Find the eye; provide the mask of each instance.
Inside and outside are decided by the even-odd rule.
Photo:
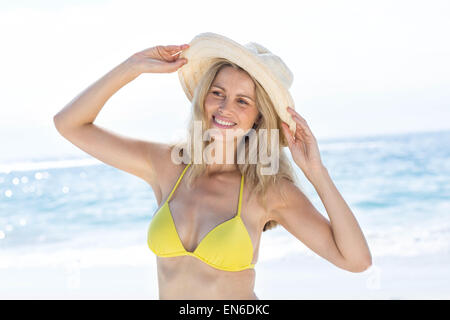
[[[248,104],[245,100],[241,99],[237,100],[242,104],[246,104],[246,105]],[[219,95],[220,97],[220,92],[216,91],[212,91],[212,93],[215,95]]]

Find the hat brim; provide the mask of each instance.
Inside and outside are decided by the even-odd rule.
[[[266,91],[272,102],[280,119],[288,124],[291,132],[295,135],[296,124],[287,110],[287,107],[295,108],[294,101],[290,93],[284,86],[271,72],[259,58],[242,45],[228,38],[214,33],[208,32],[197,35],[189,44],[191,46],[180,54],[180,58],[185,58],[189,61],[178,69],[178,76],[183,89],[189,101],[192,101],[196,87],[203,75],[217,58],[224,58],[240,66],[255,78]],[[283,141],[282,145],[286,146],[288,141]]]

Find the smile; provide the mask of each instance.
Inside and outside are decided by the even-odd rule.
[[[233,122],[229,122],[218,119],[214,116],[213,117],[213,122],[219,127],[224,128],[228,128],[232,127],[237,124]]]

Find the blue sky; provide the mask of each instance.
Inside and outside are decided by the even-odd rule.
[[[209,1],[176,1],[166,2],[140,1],[12,1],[0,3],[0,27],[2,31],[2,50],[0,54],[1,79],[0,144],[9,151],[3,154],[17,158],[38,155],[80,154],[78,149],[57,135],[51,117],[83,90],[133,53],[154,45],[187,43],[198,33],[210,31],[222,34],[244,44],[250,41],[258,42],[282,58],[294,73],[294,82],[291,91],[298,112],[304,116],[318,139],[405,132],[430,131],[450,129],[450,43],[446,41],[450,27],[450,3],[446,1],[275,1],[243,1],[228,1],[224,5]],[[126,135],[162,141],[167,141],[184,132],[190,104],[179,85],[177,73],[169,74],[144,74],[120,90],[108,101],[96,120],[98,124]]]

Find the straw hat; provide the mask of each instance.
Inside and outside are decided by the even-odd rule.
[[[187,58],[189,62],[178,69],[178,76],[184,91],[188,99],[192,101],[196,87],[201,78],[214,61],[215,58],[224,58],[240,66],[255,78],[267,92],[274,106],[279,117],[288,124],[292,133],[295,133],[296,124],[287,110],[287,107],[295,108],[293,99],[288,90],[293,82],[293,74],[282,60],[260,44],[253,42],[242,45],[224,36],[215,33],[207,32],[196,35],[189,44],[191,46],[182,52],[179,58]],[[284,135],[280,129],[280,142],[283,146],[287,146],[287,141],[283,141]]]

